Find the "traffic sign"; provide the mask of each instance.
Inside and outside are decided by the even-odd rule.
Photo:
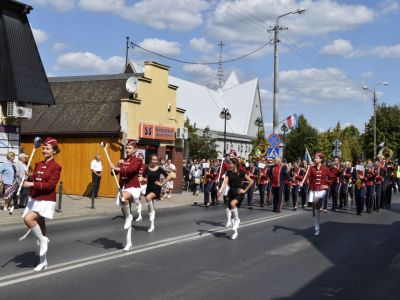
[[[343,144],[342,143],[340,140],[336,139],[333,143],[333,144],[335,147],[339,147]]]
[[[281,148],[277,147],[273,148],[275,147],[269,147],[267,152],[267,156],[269,159],[273,159],[277,157],[281,156]]]
[[[268,136],[268,141],[271,147],[278,147],[281,142],[281,139],[279,135],[274,133]]]
[[[332,153],[333,156],[336,157],[334,156],[341,157],[342,155],[342,154],[341,150],[334,150]]]

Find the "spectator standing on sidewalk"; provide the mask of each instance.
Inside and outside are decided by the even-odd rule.
[[[199,191],[198,191],[200,183],[201,183],[202,175],[202,171],[199,164],[195,164],[194,169],[191,170],[191,174],[190,174],[193,181],[193,195],[199,196],[198,195]]]
[[[17,171],[17,182],[18,186],[19,186],[23,178],[27,178],[28,174],[27,165],[27,159],[29,156],[24,153],[20,153],[18,156],[18,160],[15,164]],[[20,192],[19,201],[17,204],[19,208],[23,208],[25,207],[28,200],[29,192],[30,189],[23,187],[22,187]]]
[[[95,159],[91,161],[91,165],[90,166],[92,174],[92,188],[91,193],[95,198],[99,198],[98,195],[101,179],[103,167],[102,166],[101,158],[99,154],[95,154]]]
[[[171,196],[173,188],[173,178],[176,178],[176,166],[172,163],[171,159],[168,159],[164,169],[166,170],[168,174],[170,174],[170,179],[167,183],[166,185],[167,189],[165,195],[167,198],[171,198]],[[175,173],[174,176],[171,173]]]
[[[4,200],[5,202],[1,209],[5,210],[8,209],[10,215],[12,214],[14,209],[15,195],[17,191],[18,187],[17,182],[17,170],[14,161],[15,157],[15,153],[9,151],[6,156],[7,160],[0,165],[0,180],[2,181],[4,188]]]

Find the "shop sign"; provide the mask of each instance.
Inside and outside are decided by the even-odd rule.
[[[147,139],[164,140],[174,141],[176,139],[175,132],[175,128],[162,126],[151,124],[140,123],[139,132],[139,137]]]

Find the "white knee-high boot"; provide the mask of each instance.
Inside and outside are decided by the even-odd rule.
[[[140,201],[140,198],[136,199],[134,199],[135,204],[137,205],[137,209],[138,217],[136,219],[137,222],[142,221],[142,212],[141,214],[142,209],[142,205]]]
[[[46,254],[42,256],[40,256],[40,261],[39,263],[34,269],[35,272],[39,272],[43,270],[46,270],[47,268],[47,259]]]
[[[132,247],[132,242],[131,235],[132,229],[133,228],[129,227],[126,232],[126,244],[123,250],[125,251],[129,251]]]
[[[35,227],[31,228],[32,233],[38,238],[40,247],[39,254],[41,257],[46,255],[48,248],[49,239],[47,237],[43,236],[40,226],[37,224]]]
[[[233,220],[233,226],[234,234],[232,235],[232,239],[236,239],[238,235],[238,229],[240,224],[240,220],[238,214],[238,210],[236,206],[233,210],[232,208]]]
[[[149,202],[148,203],[149,219],[151,223],[150,228],[149,227],[148,232],[153,232],[155,228],[154,224],[155,218],[155,212],[153,202],[152,200]]]
[[[227,219],[225,227],[227,228],[231,226],[232,226],[232,213],[230,209],[228,208],[226,208],[225,211],[226,213],[226,217]]]
[[[314,223],[315,231],[314,235],[318,236],[320,233],[320,212],[322,212],[318,209],[316,209],[315,212]]]
[[[130,212],[130,208],[129,205],[124,205],[120,207],[122,208],[121,209],[125,218],[124,230],[125,229],[127,229],[131,227],[132,223],[133,217]]]

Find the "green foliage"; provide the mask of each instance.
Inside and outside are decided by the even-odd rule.
[[[211,137],[210,131],[208,127],[205,128],[202,135],[198,135],[196,130],[195,124],[191,125],[188,117],[185,122],[185,127],[188,127],[189,137],[188,141],[189,145],[189,157],[192,159],[217,159],[218,153],[216,149],[217,147],[216,143],[217,139]]]
[[[257,150],[259,145],[268,145],[267,139],[266,138],[264,129],[260,129],[259,133],[258,131],[258,135],[256,138],[252,139],[252,150],[251,154],[254,156],[255,155],[257,155],[256,150]]]
[[[388,106],[384,104],[377,107],[376,115],[377,141],[377,145],[385,141],[385,146],[393,150],[396,158],[400,157],[400,108],[398,105],[392,106]],[[374,121],[372,116],[366,126],[365,132],[362,136],[363,143],[363,147],[368,158],[373,158],[373,135]],[[379,149],[377,146],[377,152]]]

